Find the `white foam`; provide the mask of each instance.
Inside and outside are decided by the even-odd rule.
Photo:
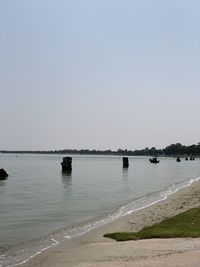
[[[129,211],[125,214],[124,215],[128,214],[129,215],[137,211],[144,209],[153,205],[166,199],[168,197],[167,196],[163,197],[163,198],[153,202],[142,207]]]
[[[27,262],[34,257],[40,254],[44,251],[52,247],[53,246],[48,246],[42,249],[36,253],[30,256],[30,257],[23,261],[19,263],[13,264],[15,265],[11,265],[8,267],[18,266],[23,264]]]
[[[52,238],[51,239],[54,243],[55,241],[55,245],[61,244],[58,242],[58,241]]]
[[[144,206],[127,212],[127,214],[132,214],[134,212],[144,209],[153,205],[162,201],[166,200],[168,197],[169,196],[175,193],[184,188],[191,186],[195,181],[199,181],[200,179],[200,177],[199,177],[195,179],[190,179],[186,185],[180,186],[174,189],[175,190],[170,189],[171,187],[170,185],[169,191],[168,189],[166,193],[161,192],[160,194],[162,197],[162,195],[164,196],[160,199],[148,204]],[[173,186],[175,186],[174,184]]]
[[[27,262],[34,257],[40,254],[44,251],[55,246],[59,244],[60,243],[56,240],[52,238],[51,240],[54,242],[53,244],[48,246],[44,248],[32,255],[30,257],[23,261],[19,263],[13,264],[15,265],[11,265],[8,267],[18,266],[23,264]]]
[[[191,186],[195,181],[199,181],[200,177],[195,178],[197,179],[190,179],[187,183],[182,185],[178,187],[175,185],[170,186],[168,190],[165,191],[160,193],[160,198],[156,200],[144,205],[141,207],[135,208],[131,210],[123,212],[130,204],[126,205],[122,207],[115,213],[111,215],[109,215],[105,218],[85,225],[80,227],[77,227],[68,231],[69,234],[64,236],[63,239],[67,239],[69,240],[75,237],[83,235],[89,232],[94,229],[104,225],[117,219],[124,216],[129,215],[137,211],[144,209],[162,201],[166,200],[169,196],[175,193],[181,189]],[[32,255],[28,258],[21,262],[13,265],[8,266],[8,267],[12,267],[21,265],[27,262],[31,259],[40,254],[44,251],[48,249],[56,246],[60,244],[60,242],[53,238],[50,239],[54,242],[54,243],[44,248]],[[138,200],[139,201],[143,201],[148,200],[148,197],[144,197]]]
[[[175,185],[170,186],[170,188],[165,193],[163,192],[160,193],[161,198],[158,199],[142,206],[143,207],[136,208],[129,211],[123,212],[130,203],[129,204],[122,207],[115,213],[111,215],[109,215],[105,218],[91,223],[89,223],[81,227],[76,228],[72,230],[71,231],[71,235],[67,235],[63,238],[68,239],[70,239],[75,237],[80,236],[94,229],[104,225],[117,219],[124,216],[129,215],[137,211],[144,209],[167,199],[169,195],[171,195],[175,193],[181,189],[188,187],[194,182],[200,180],[200,177],[199,177],[195,179],[191,179],[185,184],[176,188],[175,186]],[[148,200],[148,197],[144,197],[140,199],[139,200],[139,201],[144,200]],[[171,188],[172,186],[175,187],[174,189]]]
[[[64,238],[69,239],[71,239],[71,236],[67,236],[69,235],[65,236],[64,237]]]

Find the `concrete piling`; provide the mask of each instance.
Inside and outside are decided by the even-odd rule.
[[[61,163],[62,167],[62,171],[64,172],[68,171],[66,172],[72,171],[72,158],[70,157],[64,157],[62,162]]]
[[[128,168],[129,166],[129,162],[128,157],[123,157],[123,168]]]

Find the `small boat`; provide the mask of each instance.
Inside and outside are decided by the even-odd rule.
[[[159,159],[158,161],[157,157],[155,157],[153,158],[148,160],[152,163],[159,163]]]
[[[177,157],[176,160],[177,162],[181,162],[181,161],[180,157]]]
[[[188,157],[185,157],[185,160],[188,161]]]

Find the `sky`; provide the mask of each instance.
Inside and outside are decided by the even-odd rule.
[[[200,140],[200,0],[33,0],[0,0],[0,150],[33,150],[70,149],[138,149],[149,147],[163,148],[169,144],[179,142],[186,145],[197,144]]]

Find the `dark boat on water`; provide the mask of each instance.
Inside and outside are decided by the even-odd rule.
[[[176,160],[177,162],[181,162],[181,161],[180,157],[177,157]]]
[[[158,161],[157,157],[155,157],[153,158],[148,160],[152,163],[159,163],[159,159]]]

